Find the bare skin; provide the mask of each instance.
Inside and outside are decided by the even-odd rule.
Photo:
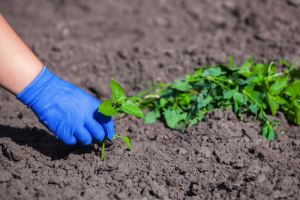
[[[38,75],[42,71],[43,65],[27,46],[18,36],[5,20],[0,13],[0,86],[12,93],[12,94],[17,95],[27,87]]]

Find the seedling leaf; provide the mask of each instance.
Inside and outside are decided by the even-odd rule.
[[[143,112],[141,110],[136,104],[128,100],[121,106],[122,111],[128,114],[131,114],[136,116],[140,118],[144,118]]]
[[[112,98],[112,99],[115,104],[119,104],[121,105],[125,102],[126,98],[124,91],[120,85],[112,78],[111,81]]]
[[[107,99],[103,101],[98,108],[98,112],[100,112],[105,115],[108,116],[113,116],[117,114],[118,112],[118,110],[113,107],[112,104],[111,100],[109,99]]]
[[[132,150],[132,149],[129,138],[128,137],[118,136],[116,136],[122,138],[130,150]]]

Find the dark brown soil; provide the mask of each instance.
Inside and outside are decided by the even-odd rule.
[[[265,141],[258,133],[261,125],[251,119],[246,123],[237,120],[232,111],[210,113],[203,122],[182,132],[171,130],[159,121],[150,125],[145,125],[142,120],[128,115],[121,119],[115,118],[116,134],[130,137],[133,149],[129,151],[120,139],[107,146],[104,163],[100,161],[101,148],[96,144],[83,147],[79,145],[67,146],[58,140],[40,124],[36,116],[13,96],[4,90],[0,90],[0,199],[173,199],[300,199],[299,181],[300,147],[299,127],[288,124],[284,116],[280,113],[274,117],[284,122],[277,128],[286,132],[274,141]],[[149,87],[140,81],[155,81],[169,83],[175,78],[182,77],[196,67],[223,62],[227,63],[227,57],[232,56],[239,65],[255,52],[257,62],[281,58],[293,63],[296,58],[300,62],[300,3],[296,0],[253,0],[249,1],[233,0],[220,1],[204,0],[153,0],[149,1],[129,0],[116,1],[112,0],[70,0],[0,0],[0,11],[19,35],[45,65],[58,76],[88,92],[101,101],[110,96],[110,78],[112,77],[122,85],[128,95],[133,95]],[[133,83],[140,83],[133,87],[129,85]]]

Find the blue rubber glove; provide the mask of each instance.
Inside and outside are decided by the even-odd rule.
[[[62,140],[66,145],[73,145],[77,141],[83,145],[87,145],[92,142],[101,142],[105,137],[110,140],[114,137],[114,126],[112,118],[99,113],[97,110],[100,104],[101,103],[89,94],[67,82],[55,77],[53,73],[50,73],[48,69],[45,66],[42,71],[29,86],[26,87],[21,93],[16,96],[19,100],[32,109],[39,119],[57,138]]]

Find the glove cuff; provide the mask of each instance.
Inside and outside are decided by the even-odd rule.
[[[51,83],[54,79],[54,73],[51,73],[44,65],[43,69],[37,77],[20,93],[17,96],[16,94],[16,98],[25,104],[29,109],[34,103],[34,99]]]

